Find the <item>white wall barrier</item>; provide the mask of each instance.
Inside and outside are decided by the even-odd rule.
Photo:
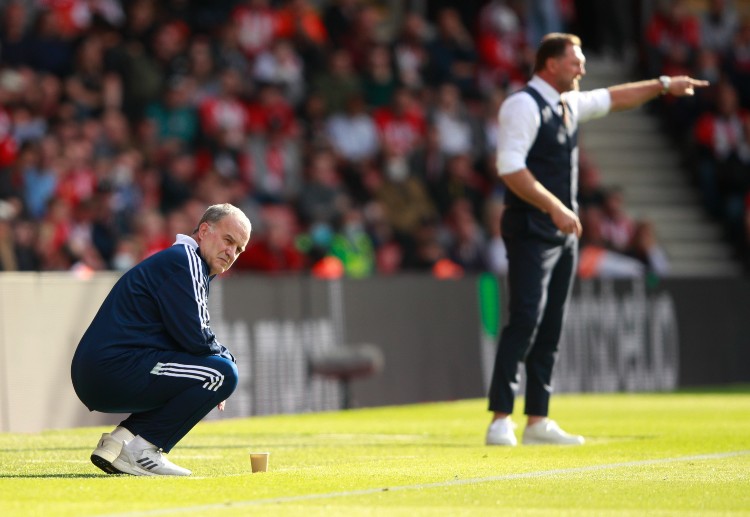
[[[222,417],[339,409],[342,391],[338,382],[310,375],[309,356],[337,347],[369,342],[383,351],[385,366],[381,374],[353,382],[351,393],[354,407],[485,397],[497,336],[502,326],[504,289],[496,287],[481,293],[476,276],[454,281],[438,281],[427,275],[330,282],[303,277],[237,276],[212,282],[210,300],[211,324],[219,338],[238,358],[240,384]],[[578,282],[571,301],[553,384],[557,392],[670,390],[682,385],[750,381],[748,336],[750,320],[738,311],[750,305],[748,282],[732,283],[672,279],[653,290],[640,281],[614,282]],[[46,429],[118,423],[122,416],[91,413],[77,400],[70,381],[70,364],[75,346],[117,277],[111,273],[79,278],[67,273],[0,274],[0,432],[34,432]]]
[[[102,274],[82,279],[66,273],[1,273],[0,281],[0,431],[35,432],[43,429],[95,425],[118,421],[117,416],[91,413],[78,400],[72,388],[70,377],[70,363],[78,341],[116,279],[116,275]]]

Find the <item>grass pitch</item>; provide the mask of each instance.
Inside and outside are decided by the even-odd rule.
[[[169,456],[173,461],[194,471],[190,478],[149,478],[104,475],[87,460],[104,428],[89,428],[33,434],[0,434],[0,516],[170,515],[235,516],[261,513],[271,516],[392,516],[573,515],[596,516],[655,515],[750,515],[750,386],[726,391],[636,395],[558,395],[553,398],[552,415],[567,431],[585,434],[588,443],[581,447],[537,446],[487,447],[482,444],[489,417],[484,400],[477,400],[313,414],[264,417],[200,423]],[[270,472],[250,474],[249,451],[270,450]]]

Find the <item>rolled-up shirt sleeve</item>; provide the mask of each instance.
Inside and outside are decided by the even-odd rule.
[[[608,114],[611,108],[611,97],[608,89],[603,88],[593,90],[580,92],[576,91],[567,93],[566,98],[574,113],[574,116],[578,122],[585,122],[593,119],[600,118]]]
[[[519,92],[507,98],[501,107],[498,114],[499,123],[496,161],[497,171],[500,176],[520,171],[526,167],[526,157],[536,137],[540,124],[539,110],[533,98],[525,92]]]

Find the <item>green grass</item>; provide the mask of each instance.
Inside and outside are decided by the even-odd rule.
[[[521,446],[511,448],[483,446],[483,439],[489,416],[483,400],[382,408],[329,413],[265,417],[200,423],[169,456],[173,461],[193,470],[191,478],[146,478],[104,475],[87,461],[104,427],[27,434],[0,434],[0,516],[169,515],[234,516],[245,515],[356,516],[583,515],[750,515],[750,390],[747,386],[719,392],[704,389],[680,394],[554,396],[552,414],[565,429],[587,435],[585,447]],[[270,450],[270,472],[251,475],[248,454],[251,450]]]

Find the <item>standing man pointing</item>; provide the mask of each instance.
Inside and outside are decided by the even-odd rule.
[[[582,229],[577,213],[578,154],[577,139],[578,123],[605,116],[610,112],[637,107],[661,95],[692,96],[696,87],[708,86],[707,82],[685,77],[668,77],[625,84],[584,92],[579,91],[578,80],[585,75],[585,62],[580,39],[573,34],[553,33],[545,36],[537,52],[533,76],[525,88],[508,97],[500,108],[497,157],[497,170],[508,189],[502,227],[509,263],[509,320],[500,337],[489,395],[489,410],[493,412],[493,418],[486,435],[486,444],[513,446],[518,444],[510,416],[513,411],[518,363],[524,361],[526,372],[525,412],[528,421],[523,434],[523,444],[583,444],[584,437],[566,433],[548,416],[552,374],[566,306],[576,269],[578,242]]]
[[[216,275],[227,271],[247,245],[251,231],[251,223],[242,211],[230,204],[209,206],[191,236],[179,235],[171,247],[149,257],[123,275],[113,287],[79,343],[72,362],[71,375],[76,394],[89,409],[107,413],[132,413],[110,433],[105,433],[90,457],[95,466],[110,474],[125,473],[133,475],[190,475],[190,471],[171,462],[165,456],[195,425],[215,407],[222,410],[225,402],[237,386],[238,374],[233,355],[218,341],[211,329],[207,304],[210,280]]]

